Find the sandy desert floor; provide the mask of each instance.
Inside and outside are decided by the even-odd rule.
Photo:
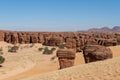
[[[22,79],[17,79],[20,80],[120,80],[120,66],[119,68],[120,62],[120,57],[115,57],[117,58],[107,60],[105,61],[94,62],[92,63],[80,65],[69,68],[68,68],[62,70],[58,70],[56,71],[43,74],[37,75],[30,77]]]
[[[70,68],[70,73],[69,71],[68,73],[69,69],[58,70],[59,68],[59,64],[57,58],[53,60],[51,60],[52,57],[56,55],[54,51],[54,53],[50,55],[45,55],[41,53],[43,52],[38,51],[38,48],[42,47],[46,47],[39,44],[34,44],[35,45],[32,47],[29,46],[34,45],[32,44],[17,44],[20,48],[17,53],[12,53],[8,52],[8,46],[14,46],[12,45],[4,42],[0,42],[0,44],[3,48],[4,55],[3,55],[6,59],[5,63],[1,64],[4,66],[1,68],[0,69],[0,80],[63,80],[62,78],[58,77],[58,75],[62,75],[62,71],[64,76],[65,74],[66,76],[63,77],[67,77],[67,76],[66,73],[67,72],[68,76],[75,76],[73,77],[68,79],[69,78],[64,78],[64,80],[77,80],[79,79],[77,78],[74,79],[74,77],[78,77],[71,74],[72,68]],[[90,66],[86,67],[86,72],[85,70],[84,74],[87,74],[87,70],[88,70],[88,74],[90,74],[92,73],[92,71],[90,71],[91,73],[89,73],[89,69],[90,70],[93,70],[93,74],[94,73],[92,76],[96,75],[95,74],[94,72],[96,72],[92,69],[98,69],[100,63],[100,66],[102,66],[102,62],[104,62],[103,64],[109,68],[107,65],[111,65],[110,66],[110,70],[115,68],[111,67],[111,66],[115,64],[111,64],[115,62],[118,68],[119,61],[118,64],[117,61],[119,59],[120,53],[119,55],[120,50],[120,46],[113,46],[115,47],[110,47],[113,53],[113,56],[115,59],[113,60],[103,61],[99,63],[99,62],[95,63],[91,63],[90,62]],[[76,73],[80,74],[82,76],[84,75],[82,74],[85,69],[82,69],[87,65],[89,65],[89,64],[84,64],[84,59],[82,53],[78,53],[76,54],[75,65],[77,67],[73,67],[73,74],[75,68]],[[98,67],[92,67],[92,65],[98,65]],[[98,80],[96,79],[98,78],[93,79],[91,76],[91,80]],[[77,71],[77,70],[80,66],[80,70]],[[102,70],[103,67],[101,67],[100,70]],[[118,72],[120,72],[120,69],[118,69]],[[50,74],[50,76],[44,76],[47,75]],[[43,76],[47,77],[45,78],[41,77]],[[83,78],[81,78],[81,80],[85,79]],[[36,77],[31,77],[31,76],[35,76]],[[109,74],[113,74],[112,72]],[[116,58],[114,57],[118,57],[118,58]],[[101,79],[97,79],[99,80],[101,80]],[[55,72],[50,72],[53,71]],[[51,73],[46,73],[49,72]],[[49,48],[51,48],[50,46]],[[112,62],[110,61],[114,61]],[[105,74],[107,74],[106,72]],[[106,67],[105,68],[106,70]],[[65,70],[65,73],[64,71]],[[59,73],[61,74],[58,74]]]

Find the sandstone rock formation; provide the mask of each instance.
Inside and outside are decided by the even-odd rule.
[[[85,60],[86,63],[97,61],[103,60],[107,59],[112,58],[112,53],[110,49],[103,46],[97,45],[86,45],[83,50],[83,53]]]
[[[4,41],[4,32],[2,31],[0,31],[0,41]]]
[[[98,44],[95,38],[89,38],[91,39],[87,40],[86,45],[97,45]]]
[[[90,32],[92,33],[86,32],[23,32],[7,31],[0,31],[0,41],[3,41],[14,44],[18,43],[23,44],[28,43],[26,44],[33,43],[40,43],[44,45],[51,46],[57,46],[62,43],[66,43],[66,47],[69,49],[73,49],[78,52],[81,52],[84,46],[89,44],[90,45],[96,45],[109,46],[113,46],[119,44],[120,44],[120,34],[118,33],[101,33],[93,32],[95,33]]]
[[[26,43],[24,41],[24,37],[22,33],[18,33],[18,39],[19,43],[24,44],[22,43]]]
[[[12,32],[11,35],[11,43],[14,44],[18,43],[18,36],[17,32]]]
[[[69,49],[74,49],[76,52],[76,40],[72,38],[66,38],[66,47]]]
[[[5,32],[4,35],[5,35],[4,38],[5,36],[4,41],[10,43],[11,43],[11,33],[9,32]]]
[[[75,51],[71,49],[60,49],[56,52],[58,53],[56,54],[59,60],[60,69],[61,69],[73,66],[74,64],[75,55]]]
[[[38,33],[38,43],[39,43],[43,44],[44,42],[44,38],[42,34],[40,33]]]
[[[38,43],[38,34],[36,32],[35,34],[31,34],[30,38],[30,42],[33,43]]]
[[[46,45],[51,46],[58,46],[63,43],[63,41],[62,37],[52,37],[48,40],[48,44]]]

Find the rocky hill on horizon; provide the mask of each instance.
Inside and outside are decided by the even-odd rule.
[[[92,28],[87,31],[92,32],[120,32],[120,26],[115,26],[112,28],[107,27],[99,28]]]

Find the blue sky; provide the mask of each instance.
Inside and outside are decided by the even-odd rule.
[[[94,27],[94,28],[98,28],[108,26],[112,28],[114,26],[120,26],[120,0],[0,0],[0,29],[9,30],[14,30],[21,31],[19,30],[30,31],[72,31],[85,30]]]

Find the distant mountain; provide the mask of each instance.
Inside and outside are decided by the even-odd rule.
[[[92,32],[120,32],[120,26],[116,26],[111,29],[109,27],[97,28],[92,28],[87,31]]]
[[[115,32],[120,32],[120,26],[116,26],[112,28],[112,31]]]

